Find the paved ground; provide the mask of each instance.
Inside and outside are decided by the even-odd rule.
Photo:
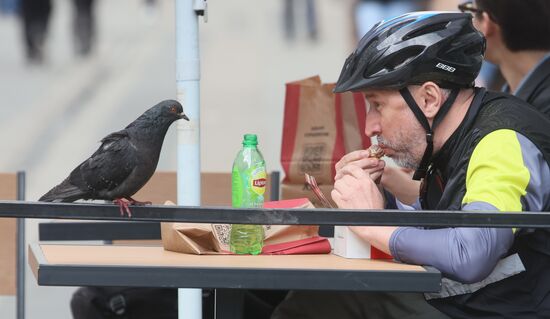
[[[97,142],[108,133],[122,128],[155,103],[163,99],[175,97],[175,77],[174,10],[172,1],[160,1],[156,11],[146,11],[142,0],[98,1],[98,48],[90,59],[80,59],[73,55],[70,29],[71,9],[69,1],[54,0],[55,6],[48,44],[47,64],[41,67],[26,65],[23,58],[18,21],[12,17],[0,16],[0,147],[0,171],[26,170],[28,179],[27,199],[34,200],[65,177],[70,171],[97,148]],[[296,21],[298,29],[295,41],[285,41],[282,25],[282,1],[209,0],[209,22],[201,25],[201,118],[202,170],[207,171],[228,171],[244,132],[256,132],[269,169],[279,169],[279,158],[285,82],[319,74],[327,81],[334,81],[352,44],[351,22],[348,17],[350,0],[318,1],[319,41],[309,41],[305,35],[302,17]],[[69,319],[68,301],[74,288],[37,287],[30,272],[27,276],[27,318]],[[159,170],[175,170],[175,126],[169,132],[163,148]],[[0,318],[13,318],[12,299],[0,297]],[[37,241],[36,220],[29,220],[27,242]]]

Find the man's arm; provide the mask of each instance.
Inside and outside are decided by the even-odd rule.
[[[420,182],[416,181],[412,179],[413,171],[406,169],[395,167],[388,167],[384,167],[384,171],[382,176],[381,183],[385,190],[389,191],[392,194],[402,203],[409,205],[413,205],[418,200],[419,194]]]
[[[465,283],[472,283],[480,281],[490,274],[496,264],[506,253],[513,242],[514,236],[512,230],[508,228],[454,228],[432,229],[421,229],[410,227],[400,227],[392,235],[390,241],[390,250],[395,259],[408,263],[433,266],[442,272],[447,277]]]

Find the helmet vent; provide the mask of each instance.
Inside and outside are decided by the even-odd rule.
[[[407,40],[421,36],[427,34],[436,32],[445,29],[448,23],[449,22],[441,22],[443,23],[432,24],[434,25],[429,25],[423,28],[414,31],[408,34],[403,37],[403,40]]]
[[[411,46],[401,50],[393,55],[388,59],[388,63],[385,65],[388,70],[393,70],[398,69],[401,65],[405,64],[419,55],[423,52],[424,48],[423,46],[417,46]]]
[[[401,22],[394,26],[390,28],[388,32],[386,33],[390,35],[394,33],[400,29],[404,26],[408,24],[409,24],[415,20],[412,19],[411,19]]]
[[[379,53],[375,50],[369,50],[369,48],[375,48],[378,44],[380,39],[376,38],[375,38],[366,46],[364,50],[358,58],[358,62],[354,64],[354,66],[353,73],[358,65],[368,65],[370,61],[375,59],[375,55]]]

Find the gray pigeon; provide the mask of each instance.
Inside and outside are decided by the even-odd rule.
[[[101,147],[89,158],[76,167],[65,180],[41,197],[38,201],[55,202],[71,202],[81,199],[88,199],[111,200],[118,204],[122,216],[124,211],[130,216],[132,216],[128,204],[147,204],[143,202],[138,202],[131,197],[151,178],[157,166],[162,145],[168,129],[173,122],[180,119],[190,120],[183,112],[182,104],[174,100],[165,100],[152,107],[121,131],[112,133],[101,140]]]

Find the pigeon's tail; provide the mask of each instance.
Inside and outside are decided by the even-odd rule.
[[[74,185],[70,183],[68,179],[66,179],[60,184],[56,186],[49,191],[40,198],[39,201],[50,202],[73,202],[79,199],[85,199],[87,194],[87,193],[82,191],[81,189]]]

